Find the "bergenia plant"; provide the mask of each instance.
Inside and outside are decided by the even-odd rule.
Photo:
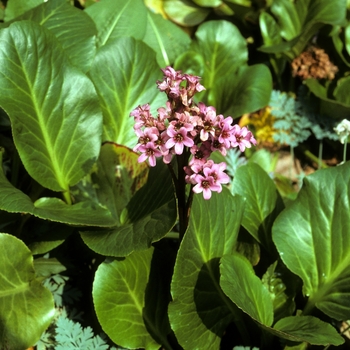
[[[158,89],[167,94],[166,108],[159,107],[157,116],[152,116],[149,104],[136,107],[131,113],[135,121],[134,130],[139,139],[134,151],[142,152],[137,161],[142,162],[148,159],[150,166],[156,166],[156,158],[162,158],[164,163],[168,165],[175,187],[178,200],[180,228],[180,236],[184,234],[187,225],[193,193],[203,193],[204,200],[210,199],[212,191],[221,193],[223,184],[227,184],[231,178],[225,173],[227,163],[223,162],[217,164],[209,158],[214,151],[218,151],[225,156],[228,149],[239,147],[241,152],[257,143],[252,133],[245,127],[241,127],[237,124],[233,124],[233,118],[229,116],[225,118],[222,114],[217,114],[214,106],[206,106],[203,102],[195,103],[194,96],[197,92],[205,90],[204,86],[200,84],[200,77],[176,71],[169,65],[163,71],[163,80],[157,82]],[[186,199],[186,184],[190,184],[191,190]],[[177,175],[174,169],[173,158],[177,160]]]

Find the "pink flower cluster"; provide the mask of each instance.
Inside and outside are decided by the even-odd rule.
[[[163,162],[167,164],[171,162],[173,155],[184,155],[189,164],[184,167],[186,175],[186,182],[192,184],[194,193],[203,192],[204,199],[210,199],[211,191],[222,192],[221,184],[229,183],[229,176],[223,171],[227,168],[225,163],[215,164],[209,157],[213,151],[219,150],[225,157],[228,148],[239,147],[241,153],[252,145],[256,145],[256,141],[251,132],[246,128],[233,123],[232,117],[225,117],[221,114],[217,115],[214,107],[206,105],[200,102],[197,106],[193,101],[193,95],[205,89],[199,82],[199,77],[175,71],[172,67],[168,66],[163,71],[165,78],[161,81],[157,81],[158,89],[166,93],[168,97],[166,108],[159,108],[157,117],[152,116],[149,105],[145,104],[134,109],[131,113],[135,121],[134,129],[139,139],[134,151],[142,152],[138,160],[142,162],[148,159],[150,166],[156,166],[156,158],[163,157]]]

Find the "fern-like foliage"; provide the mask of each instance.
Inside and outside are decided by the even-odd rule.
[[[298,114],[303,115],[308,118],[311,124],[310,128],[312,132],[318,140],[322,140],[326,138],[337,141],[339,138],[334,129],[337,122],[328,116],[324,116],[317,112],[315,106],[316,104],[311,95],[309,90],[305,85],[301,85],[298,90],[296,104],[296,110]]]
[[[276,119],[276,120],[273,126],[276,131],[273,137],[276,142],[288,145],[294,148],[309,137],[311,133],[309,129],[312,125],[308,118],[298,111],[296,101],[293,97],[290,97],[285,93],[279,91],[273,90],[271,96],[269,104],[272,109],[271,113]]]
[[[96,350],[94,349],[106,350],[110,349],[109,345],[98,335],[94,336],[92,328],[90,327],[83,328],[79,322],[75,322],[62,315],[56,320],[56,334],[55,339],[57,344],[55,348],[57,350],[71,350],[75,349]]]
[[[104,350],[118,350],[123,348],[118,348],[108,345],[104,334],[98,335],[94,335],[92,328],[88,327],[84,328],[77,320],[83,321],[83,313],[78,311],[73,307],[76,301],[80,300],[82,294],[80,290],[69,285],[69,277],[57,274],[48,278],[42,283],[50,290],[53,295],[56,309],[56,315],[55,319],[48,329],[42,334],[41,338],[36,345],[37,350],[89,350],[93,350],[97,349]]]

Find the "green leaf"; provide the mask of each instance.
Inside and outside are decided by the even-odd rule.
[[[280,28],[280,33],[283,38],[287,40],[291,40],[297,36],[301,31],[302,27],[302,23],[307,13],[298,13],[294,3],[288,0],[280,0],[272,2],[271,11],[277,19],[278,24]],[[300,14],[302,16],[300,19]]]
[[[94,23],[90,17],[85,13],[61,0],[50,0],[31,10],[21,16],[16,20],[30,20],[38,23],[49,29],[56,37],[61,44],[63,49],[69,57],[72,64],[80,69],[85,73],[90,67],[96,51],[96,43],[95,45],[97,31]]]
[[[126,258],[121,260],[107,261],[101,264],[96,272],[93,287],[93,297],[96,314],[104,332],[116,343],[122,346],[130,349],[141,348],[158,350],[160,346],[151,336],[146,328],[154,326],[148,323],[147,315],[144,315],[145,300],[144,296],[148,281],[152,256],[153,252],[153,247],[145,251],[135,252]]]
[[[244,207],[244,203],[239,196],[233,197],[225,187],[220,194],[213,193],[212,198],[206,201],[199,195],[194,197],[190,220],[189,227],[181,243],[177,256],[171,287],[173,301],[169,306],[169,317],[171,326],[180,344],[187,349],[218,349],[221,338],[228,324],[239,315],[239,311],[222,292],[219,283],[219,261],[222,256],[233,252],[236,241]]]
[[[276,262],[269,266],[265,274],[263,275],[262,280],[263,283],[269,291],[271,298],[273,302],[274,314],[274,322],[275,322],[283,317],[290,316],[294,313],[296,304],[295,306],[294,298],[296,294],[296,290],[301,286],[300,279],[291,273],[280,261],[276,261]]]
[[[30,214],[38,217],[44,219],[76,225],[88,225],[105,227],[113,225],[115,222],[110,212],[104,207],[91,201],[85,201],[73,205],[69,205],[57,198],[41,198],[34,203],[31,200],[28,196],[18,189],[11,185],[4,175],[3,171],[0,171],[0,210],[4,210],[11,213],[15,213]]]
[[[43,0],[8,0],[6,5],[5,12],[5,21],[7,22],[17,17],[41,4],[42,4]]]
[[[102,255],[120,257],[129,255],[132,251],[143,250],[149,248],[152,242],[158,241],[166,235],[175,224],[177,213],[175,200],[173,186],[169,170],[164,164],[160,163],[157,167],[150,169],[147,183],[138,191],[134,195],[124,209],[121,216],[122,218],[121,223],[110,229],[98,231],[92,231],[80,232],[82,238],[89,248]],[[114,193],[112,188],[110,193]],[[114,212],[114,217],[118,214]]]
[[[76,225],[93,226],[105,227],[113,225],[115,222],[109,210],[102,206],[89,201],[85,201],[70,205],[67,204],[63,201],[57,198],[52,198],[42,197],[34,203],[34,208],[33,215],[37,216],[37,217],[63,223],[67,223]]]
[[[56,38],[47,29],[32,22],[22,21],[13,24],[0,32],[0,62],[2,68],[0,74],[0,104],[10,116],[14,140],[22,161],[29,174],[43,186],[55,191],[64,191],[79,181],[90,169],[97,158],[100,148],[102,116],[94,87],[87,77],[77,69],[73,67],[64,54]]]
[[[34,267],[36,274],[36,276],[47,278],[53,275],[58,274],[66,270],[66,267],[62,264],[55,258],[39,258],[34,260]]]
[[[320,98],[320,110],[321,114],[325,114],[333,119],[340,120],[348,118],[350,111],[350,105],[347,105],[339,101],[334,100],[327,97],[327,89],[319,83],[319,81],[315,79],[307,79],[304,83],[316,97]]]
[[[105,143],[102,147],[98,161],[91,174],[92,184],[99,203],[108,208],[114,218],[119,225],[122,220],[121,215],[132,197],[147,181],[149,167],[146,162],[138,163],[138,159],[139,155],[126,147],[111,143]]]
[[[221,5],[222,3],[222,1],[220,0],[193,0],[194,3],[202,7],[216,7]]]
[[[294,2],[287,0],[274,1],[271,7],[271,12],[276,16],[280,29],[280,34],[288,41],[282,45],[274,45],[270,47],[265,47],[261,50],[265,52],[278,53],[284,52],[288,57],[293,58],[297,56],[302,52],[309,41],[325,24],[336,25],[344,25],[346,17],[346,0],[337,0],[330,2],[327,0],[306,0]],[[272,29],[271,36],[276,37],[275,28],[269,27]]]
[[[32,219],[32,225],[35,225],[35,230],[32,230],[30,224],[28,229],[24,229],[21,236],[23,240],[31,251],[32,254],[35,255],[44,254],[52,250],[62,244],[76,229],[72,226],[67,226],[66,224],[62,224],[46,220],[37,219],[35,220]]]
[[[222,77],[215,81],[214,85],[209,94],[209,104],[215,106],[219,112],[230,115],[234,118],[238,117],[246,113],[250,113],[265,107],[269,102],[272,89],[272,79],[270,71],[267,66],[260,64],[250,66],[244,66],[238,69],[235,73],[223,75]]]
[[[90,72],[90,75],[99,96],[104,118],[104,126],[103,141],[110,141],[133,148],[136,144],[138,139],[133,129],[134,121],[130,116],[130,112],[139,105],[154,102],[159,109],[161,101],[165,100],[165,94],[160,94],[156,86],[156,82],[160,77],[160,70],[156,62],[154,51],[145,44],[132,38],[119,38],[99,49]]]
[[[202,77],[202,84],[208,89],[214,87],[215,81],[226,75],[230,76],[232,74],[241,66],[247,63],[248,57],[247,45],[245,40],[236,26],[227,21],[219,20],[221,21],[208,21],[199,26],[195,34],[196,40],[193,44],[192,50],[199,52],[203,56],[205,64],[204,73]]]
[[[350,23],[348,23],[345,28],[345,47],[348,54],[349,56],[350,54]]]
[[[237,254],[224,255],[220,261],[220,272],[221,276],[220,281],[220,285],[225,294],[241,309],[255,320],[267,326],[271,326],[273,322],[273,303],[269,292],[260,279],[256,275],[249,261],[241,255],[236,253]]]
[[[350,82],[350,77],[345,77],[343,78],[342,78],[337,81],[337,85],[333,93],[336,100],[350,107],[350,98],[349,94]]]
[[[174,63],[175,59],[184,51],[187,49],[191,41],[189,36],[175,24],[170,21],[165,19],[160,15],[155,14],[149,11],[147,17],[147,29],[143,41],[155,51],[157,55],[157,61],[160,67],[164,67]]]
[[[304,184],[295,201],[278,216],[273,227],[273,240],[283,261],[289,269],[303,280],[303,292],[310,298],[303,312],[307,312],[315,306],[332,318],[342,320],[350,318],[350,303],[349,299],[350,287],[350,211],[349,204],[350,190],[349,186],[350,180],[350,161],[343,165],[333,168],[320,170],[304,179]]]
[[[280,44],[282,40],[280,33],[280,29],[274,18],[268,13],[266,12],[261,12],[260,16],[259,17],[259,23],[262,37],[264,41],[264,45],[268,46]]]
[[[86,8],[84,11],[92,18],[96,25],[97,29],[97,42],[98,46],[102,46],[119,37],[128,36],[137,39],[142,39],[146,30],[147,20],[147,9],[142,0],[118,0],[118,4],[113,0],[102,0]]]
[[[314,345],[321,345],[325,346],[329,345],[333,345],[337,346],[343,344],[344,340],[334,327],[328,323],[324,322],[317,318],[312,316],[291,316],[282,319],[275,324],[273,329],[278,331],[283,338],[298,342],[307,342]]]
[[[188,27],[194,26],[199,24],[203,22],[210,12],[210,9],[203,8],[194,4],[192,1],[186,0],[164,0],[163,5],[164,10],[167,16],[173,21],[181,26]]]
[[[55,312],[53,298],[49,290],[43,287],[41,283],[35,279],[35,273],[33,265],[33,259],[30,250],[26,247],[22,241],[11,235],[0,233],[0,248],[1,252],[0,263],[1,267],[0,278],[0,313],[1,317],[0,326],[0,349],[25,349],[33,345],[37,342],[44,331],[49,325],[54,316]]]
[[[281,198],[272,179],[268,175],[260,166],[254,163],[249,163],[246,165],[242,166],[237,169],[233,183],[232,192],[241,196],[245,199],[245,209],[242,224],[249,233],[259,242],[272,253],[275,249],[271,238],[272,226],[276,218],[284,206]]]

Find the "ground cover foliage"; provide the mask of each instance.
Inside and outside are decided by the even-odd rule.
[[[0,250],[0,349],[12,350],[35,349],[308,349],[345,348],[349,347],[348,322],[350,315],[350,167],[346,151],[349,132],[350,6],[346,0],[146,0],[67,1],[63,0],[10,0],[1,2],[0,45]],[[145,130],[136,125],[147,115],[155,116]],[[287,171],[278,172],[282,154],[288,161]],[[151,159],[158,146],[156,165]]]

